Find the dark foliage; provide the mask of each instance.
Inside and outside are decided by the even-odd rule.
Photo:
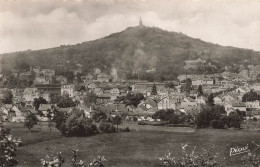
[[[47,104],[46,98],[45,100],[43,97],[38,97],[40,98],[35,98],[33,104],[33,105],[35,108],[35,110],[38,110],[41,104]]]
[[[24,124],[25,127],[29,129],[30,132],[31,130],[32,129],[34,125],[36,125],[38,121],[36,117],[35,118],[35,114],[34,116],[31,112],[26,118]]]
[[[135,93],[129,92],[125,97],[123,100],[123,103],[127,105],[134,105],[136,108],[137,106],[141,101],[142,100],[144,100],[144,95],[141,93]]]
[[[236,112],[232,112],[232,114],[231,112],[227,118],[226,123],[228,127],[240,128],[241,124],[243,120],[243,117],[239,114]]]
[[[217,69],[207,66],[200,70],[206,73],[211,73],[216,71],[227,65],[238,64],[242,64],[250,57],[255,57],[256,63],[259,64],[258,53],[251,50],[242,49],[230,47],[224,47],[192,38],[180,33],[164,31],[158,28],[144,27],[146,28],[141,29],[137,27],[131,27],[119,33],[112,34],[104,38],[75,45],[65,45],[54,48],[35,51],[15,52],[17,53],[4,54],[1,60],[3,71],[9,71],[15,67],[27,70],[29,66],[35,65],[44,68],[55,68],[59,65],[58,71],[68,71],[72,69],[76,69],[76,63],[81,63],[83,67],[83,73],[87,73],[92,71],[96,67],[100,68],[103,71],[110,72],[112,65],[126,70],[120,74],[120,77],[126,77],[126,76],[130,70],[130,79],[134,77],[131,71],[139,69],[143,73],[148,69],[155,67],[156,71],[149,76],[150,80],[160,80],[162,81],[175,79],[180,74],[185,72],[184,66],[185,64],[185,60],[194,58],[194,56],[205,58],[210,55],[217,63]],[[73,81],[74,77],[71,72],[67,77],[69,82]],[[205,49],[211,50],[209,54],[203,53]],[[144,47],[140,47],[140,41],[145,44]],[[148,76],[146,73],[144,77]]]
[[[223,106],[217,105],[213,105],[215,106],[204,106],[203,105],[202,110],[197,117],[197,126],[199,127],[203,127],[201,128],[209,127],[210,125],[210,123],[212,120],[214,125],[220,122],[216,122],[216,120],[220,120],[221,119],[221,115],[224,114],[225,114],[225,108]],[[215,121],[213,121],[214,119]]]
[[[259,100],[260,102],[260,95],[252,90],[251,91],[243,95],[242,100],[244,102],[248,101],[252,101]]]
[[[13,141],[13,139],[9,136],[10,134],[10,129],[8,129],[0,125],[0,166],[3,167],[13,167],[17,165],[18,163],[17,158],[16,160],[17,148],[17,143]]]
[[[97,98],[98,98],[96,94],[92,92],[88,92],[84,100],[84,103],[87,104],[96,104],[97,100]]]
[[[12,104],[13,99],[13,95],[11,91],[9,90],[3,90],[3,92],[0,92],[4,95],[3,96],[1,99],[4,104]]]
[[[198,88],[197,92],[198,90],[198,96],[204,95],[203,94],[203,92],[202,85],[199,85]]]
[[[51,98],[50,102],[54,104],[56,103],[58,107],[64,108],[75,107],[76,105],[76,103],[67,95],[62,96],[60,95],[51,94],[50,97]]]
[[[86,117],[85,116],[82,112],[76,110],[72,112],[70,113],[72,114],[66,114],[61,112],[57,112],[55,117],[54,118],[55,123],[56,121],[56,126],[59,131],[60,131],[62,135],[67,136],[90,136],[95,134],[98,133],[96,125],[92,123],[92,120]]]
[[[95,122],[99,122],[103,120],[106,120],[107,118],[107,117],[106,113],[105,113],[101,111],[97,111],[93,113],[92,118]]]
[[[214,95],[212,94],[210,94],[208,98],[206,103],[208,104],[206,105],[213,106],[214,106]]]
[[[116,128],[114,127],[112,123],[104,122],[106,121],[101,121],[98,126],[98,130],[102,132],[103,133],[112,133],[116,132]]]
[[[170,124],[176,124],[180,123],[181,119],[180,121],[180,116],[174,113],[176,112],[172,109],[167,109],[165,110],[160,110],[154,113],[152,116],[153,119],[159,119],[165,123]]]
[[[154,84],[151,91],[151,95],[157,95],[157,89],[155,84]]]
[[[118,129],[118,125],[122,123],[122,117],[117,115],[113,118],[113,124],[117,125],[117,131]]]

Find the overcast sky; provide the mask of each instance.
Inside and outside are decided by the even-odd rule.
[[[33,50],[53,47],[65,44],[74,44],[86,41],[100,38],[115,32],[121,31],[130,26],[136,26],[141,15],[144,25],[158,27],[166,30],[180,32],[192,37],[199,38],[208,42],[217,43],[221,45],[248,48],[260,51],[260,0],[161,0],[65,0],[0,0],[0,53],[19,51],[31,49]]]

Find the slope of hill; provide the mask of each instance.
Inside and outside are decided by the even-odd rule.
[[[260,60],[259,53],[250,50],[231,47],[225,47],[215,44],[205,42],[199,39],[192,38],[180,33],[164,31],[158,28],[137,26],[135,27],[131,27],[121,32],[115,33],[100,39],[79,44],[62,46],[43,50],[19,52],[6,54],[2,54],[0,62],[2,72],[15,68],[20,68],[26,65],[35,66],[39,66],[43,68],[58,68],[65,70],[75,69],[78,63],[83,66],[83,70],[86,74],[96,67],[104,71],[109,72],[113,66],[123,72],[122,77],[126,74],[132,74],[138,72],[147,70],[152,68],[156,68],[156,74],[162,80],[175,78],[177,75],[185,72],[184,68],[185,60],[201,57],[217,64],[221,67],[221,66],[244,63],[253,59],[255,64],[260,64]]]

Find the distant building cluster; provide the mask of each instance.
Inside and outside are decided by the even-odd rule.
[[[117,69],[113,68],[110,74],[102,72],[99,68],[95,68],[92,72],[84,73],[80,64],[78,64],[77,69],[68,71],[63,73],[57,73],[56,69],[47,69],[36,66],[32,67],[28,70],[13,69],[10,76],[2,74],[0,76],[0,83],[3,88],[0,89],[0,98],[4,98],[7,90],[11,91],[12,95],[12,104],[4,104],[1,106],[0,113],[2,120],[15,122],[24,120],[28,113],[38,114],[39,112],[44,113],[58,106],[52,99],[51,94],[55,93],[59,96],[67,96],[75,102],[77,108],[84,111],[88,115],[99,110],[114,115],[125,113],[130,117],[136,117],[140,120],[154,120],[150,117],[156,112],[163,109],[173,109],[180,114],[189,114],[195,117],[201,110],[201,106],[206,104],[210,94],[214,94],[214,103],[225,107],[227,115],[238,110],[246,113],[247,117],[255,117],[260,118],[260,103],[258,100],[254,101],[243,101],[243,96],[248,92],[253,91],[260,94],[260,84],[256,82],[251,82],[259,77],[260,66],[256,66],[250,65],[246,67],[240,65],[236,66],[237,72],[232,72],[232,67],[227,66],[222,73],[206,74],[183,74],[178,76],[176,80],[161,82],[150,82],[143,80],[122,80],[118,78]],[[189,60],[185,61],[185,68],[190,69],[195,69],[205,66],[207,62],[201,59]],[[132,95],[142,95],[144,98],[136,104],[128,104],[123,100]],[[35,99],[44,98],[48,104],[40,104],[39,108],[35,109]],[[96,95],[95,103],[85,103],[89,93]],[[19,87],[15,87],[9,88],[10,84],[4,85],[15,81],[26,84]],[[67,112],[72,111],[73,107],[60,109]],[[140,18],[140,26],[143,26]]]

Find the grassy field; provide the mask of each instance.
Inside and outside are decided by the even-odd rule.
[[[252,141],[256,143],[260,144],[260,131],[228,130],[206,129],[177,128],[167,127],[160,127],[129,125],[133,131],[128,133],[102,134],[90,137],[61,137],[56,129],[50,133],[46,125],[42,126],[41,131],[31,133],[18,124],[10,124],[5,126],[11,127],[13,136],[20,136],[24,143],[27,143],[24,146],[19,148],[18,153],[19,167],[36,167],[40,166],[40,159],[45,157],[45,155],[58,152],[62,152],[67,161],[64,166],[69,166],[71,158],[71,149],[79,149],[79,157],[86,162],[90,162],[95,157],[99,155],[104,155],[106,159],[105,166],[108,167],[151,167],[160,166],[158,159],[158,157],[162,157],[168,150],[178,157],[181,153],[181,143],[189,143],[190,147],[187,149],[192,150],[194,146],[198,146],[196,151],[200,152],[202,151],[201,147],[208,148],[213,144],[215,147],[215,152],[217,152],[217,161],[225,166],[241,167],[246,165],[241,160],[242,155],[229,156],[230,147],[244,146],[248,144]]]

